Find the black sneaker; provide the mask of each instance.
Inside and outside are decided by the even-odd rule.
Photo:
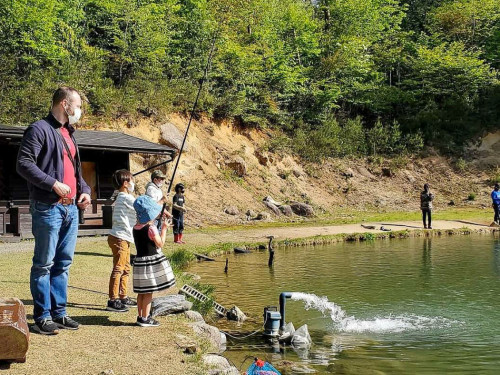
[[[136,324],[142,327],[156,327],[160,325],[161,324],[150,316],[147,318],[139,317],[138,315]]]
[[[130,298],[128,297],[125,298],[120,300],[122,304],[123,305],[127,307],[132,306],[132,307],[136,307],[137,305],[137,303]]]
[[[128,307],[123,304],[122,303],[119,299],[115,299],[117,300],[108,300],[106,311],[120,312],[128,312]]]
[[[68,316],[67,315],[60,318],[53,319],[55,323],[59,328],[63,329],[76,330],[79,328],[79,323],[74,320]]]
[[[59,327],[50,319],[45,319],[35,323],[32,328],[34,332],[44,335],[55,335],[59,333]]]

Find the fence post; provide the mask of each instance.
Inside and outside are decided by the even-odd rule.
[[[19,207],[11,207],[9,208],[10,216],[10,232],[14,234],[15,235],[20,235],[20,211]]]

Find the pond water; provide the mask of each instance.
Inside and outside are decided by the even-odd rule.
[[[424,238],[336,244],[325,246],[277,249],[273,269],[267,267],[267,252],[229,256],[229,273],[223,274],[224,263],[208,262],[194,264],[189,271],[199,274],[204,282],[216,286],[215,299],[227,308],[236,305],[254,319],[240,326],[220,320],[216,325],[225,330],[248,333],[261,327],[263,308],[268,305],[278,305],[279,294],[284,291],[294,292],[293,299],[287,299],[285,319],[296,327],[307,324],[314,344],[307,350],[269,346],[260,334],[241,340],[229,339],[226,355],[238,368],[248,355],[264,358],[273,363],[291,362],[281,370],[288,374],[310,373],[327,374],[500,374],[500,240],[492,236],[454,236],[444,238]],[[241,369],[247,368],[251,364],[248,359]]]

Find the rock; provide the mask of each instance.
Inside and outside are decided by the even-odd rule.
[[[282,205],[282,203],[275,201],[271,196],[267,196],[262,200],[265,202],[271,203],[272,204],[276,206],[278,206]]]
[[[314,211],[312,207],[312,206],[309,205],[304,203],[298,202],[291,202],[290,206],[293,212],[297,215],[306,217],[310,217],[314,215]]]
[[[256,215],[255,211],[254,211],[250,209],[248,211],[247,209],[246,216],[252,217],[255,217]]]
[[[262,212],[258,213],[256,217],[255,216],[254,220],[266,220],[270,219],[271,216],[270,215],[268,212]]]
[[[269,159],[268,153],[260,150],[255,150],[254,154],[256,157],[259,163],[260,164],[264,166],[268,166],[270,162],[270,157]]]
[[[357,168],[358,173],[362,176],[371,180],[376,180],[376,178],[369,170],[362,166],[361,166]]]
[[[281,205],[283,206],[279,206],[280,211],[286,216],[288,217],[293,216],[293,211],[290,205]]]
[[[262,244],[259,244],[258,247],[259,250],[267,250],[267,246]]]
[[[199,312],[191,310],[189,310],[184,312],[184,316],[187,317],[185,318],[192,322],[205,322],[203,317]]]
[[[195,354],[199,349],[198,345],[192,340],[188,337],[184,335],[180,334],[178,334],[177,333],[175,342],[180,349],[186,354]]]
[[[102,371],[98,374],[101,375],[114,375],[114,371],[111,369],[109,369],[107,370]]]
[[[409,171],[405,170],[404,172],[405,176],[411,184],[414,184],[416,181],[416,179]]]
[[[295,331],[292,336],[291,343],[293,346],[298,347],[307,347],[311,345],[312,344],[312,340],[308,331],[308,327],[306,323],[304,325]]]
[[[354,177],[354,171],[350,168],[348,168],[341,173],[345,178],[350,178]]]
[[[265,201],[264,200],[264,204],[276,215],[279,216],[281,215],[281,211],[279,210],[277,206],[272,203]]]
[[[230,207],[226,207],[224,211],[226,214],[236,216],[234,215],[239,215],[239,211],[237,207],[233,206],[228,206]]]
[[[242,177],[246,175],[247,173],[247,166],[245,161],[239,156],[236,157],[226,162],[226,166],[231,169],[235,172],[237,176]]]
[[[178,295],[169,295],[161,297],[154,298],[152,302],[151,310],[151,314],[153,317],[158,316],[163,316],[183,312],[191,309],[192,303],[186,300],[184,295],[176,294]]]
[[[237,306],[233,306],[230,310],[227,311],[227,319],[230,320],[241,322],[245,321],[247,317],[246,316]]]
[[[456,203],[452,200],[447,204],[450,206],[454,206],[455,204]]]
[[[297,167],[293,169],[292,172],[294,175],[294,176],[298,178],[304,175],[304,173]]]
[[[194,281],[198,281],[201,280],[201,276],[198,275],[194,273],[187,272],[183,272],[182,275],[187,277]]]
[[[174,124],[170,123],[166,123],[160,126],[160,132],[161,130],[160,143],[161,143],[174,148],[180,150],[182,143],[184,135],[180,132]],[[183,151],[188,152],[189,148],[188,142],[186,141]]]
[[[218,352],[224,352],[226,344],[226,339],[225,334],[219,331],[216,327],[209,325],[204,322],[197,322],[192,325],[194,332],[202,338],[207,340]]]
[[[224,357],[219,355],[211,354],[205,354],[202,358],[204,365],[209,368],[208,375],[241,375],[238,369],[229,363],[229,361]]]
[[[392,177],[394,175],[392,170],[389,168],[386,167],[382,168],[382,175],[385,177]]]

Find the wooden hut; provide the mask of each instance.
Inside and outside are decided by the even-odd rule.
[[[112,174],[115,170],[123,168],[130,169],[130,154],[154,154],[165,157],[165,161],[171,161],[175,155],[176,150],[163,145],[150,142],[119,132],[84,130],[76,130],[75,135],[80,151],[83,177],[92,189],[92,212],[86,211],[86,223],[80,226],[79,235],[86,235],[105,234],[109,230],[103,227],[103,220],[102,207],[111,204],[110,198],[114,190],[111,179]],[[17,152],[26,127],[0,126],[0,241],[13,240],[32,237],[31,230],[31,217],[29,213],[29,196],[26,181],[16,173]]]

